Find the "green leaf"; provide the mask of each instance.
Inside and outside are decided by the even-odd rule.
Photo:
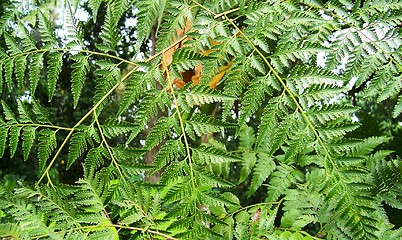
[[[34,142],[35,140],[35,138],[36,128],[31,126],[26,126],[25,128],[24,126],[22,137],[22,148],[25,162],[27,160]]]
[[[31,94],[34,95],[36,91],[41,74],[41,71],[43,67],[43,53],[35,53],[30,56],[31,60],[31,62],[29,72],[29,78],[31,90]]]
[[[8,122],[9,125],[11,122],[11,124],[18,123],[14,114],[8,105],[3,101],[2,100],[3,113],[4,111],[5,118]]]
[[[22,123],[32,123],[32,119],[30,118],[29,113],[27,109],[24,104],[20,101],[17,102],[19,117],[19,121]]]
[[[234,156],[233,156],[226,151],[209,146],[201,146],[197,148],[192,148],[192,153],[194,161],[198,164],[204,164],[219,163],[238,162],[241,160],[240,159]]]
[[[70,57],[70,59],[74,61],[74,63],[70,66],[73,70],[71,74],[71,89],[73,96],[74,101],[73,104],[74,108],[76,108],[83,87],[86,79],[86,75],[89,70],[89,67],[88,56],[83,55],[79,53]]]
[[[49,119],[49,111],[40,105],[39,102],[33,99],[32,104],[33,102],[33,111],[35,115],[36,119],[36,121],[42,124],[51,124],[50,120]]]
[[[272,173],[276,168],[276,165],[273,159],[265,154],[260,154],[259,153],[257,162],[253,170],[253,175],[249,191],[247,196],[249,197],[253,195],[262,184]]]
[[[4,127],[0,127],[0,156],[1,158],[4,154],[6,147],[6,143],[8,135],[8,131],[9,129],[10,128],[2,126]]]
[[[9,135],[10,139],[9,143],[10,147],[10,156],[11,158],[15,156],[14,155],[16,151],[18,145],[20,133],[22,128],[22,126],[18,126],[20,127],[11,127],[9,131]]]
[[[56,137],[56,132],[49,129],[44,129],[39,132],[39,136],[38,138],[39,142],[38,147],[39,169],[39,172],[43,172],[45,168],[47,160],[48,160],[53,151],[56,147],[57,146]]]
[[[56,88],[56,84],[59,77],[59,75],[62,69],[63,59],[63,53],[57,52],[53,52],[49,54],[48,67],[48,71],[47,76],[48,74],[47,81],[48,93],[49,101],[51,101],[53,97],[54,92]],[[73,67],[74,63],[72,66]]]
[[[75,132],[72,136],[70,142],[67,164],[67,169],[69,169],[74,162],[86,151],[87,147],[87,142],[88,134],[85,130],[83,131]]]

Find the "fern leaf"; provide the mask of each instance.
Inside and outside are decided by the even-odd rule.
[[[270,202],[271,201],[276,201],[284,192],[287,189],[293,184],[304,179],[302,178],[303,174],[299,171],[300,170],[294,169],[290,166],[282,164],[281,164],[277,166],[276,171],[272,173],[272,177],[270,178],[267,197],[266,201]]]
[[[138,124],[136,129],[133,129],[132,133],[127,140],[127,144],[131,142],[137,135],[145,126],[149,120],[157,115],[159,109],[162,111],[171,104],[171,100],[165,90],[163,91],[152,90],[147,92],[145,96],[140,103],[135,117]]]
[[[8,49],[10,55],[17,55],[22,52],[21,51],[20,47],[16,40],[7,33],[4,33],[4,39]]]
[[[256,155],[252,150],[252,146],[253,146],[255,141],[255,137],[253,128],[246,126],[248,127],[243,127],[239,132],[239,140],[240,142],[239,149],[243,150],[242,159],[242,166],[239,181],[239,183],[243,182],[247,179],[257,160]]]
[[[4,66],[3,61],[5,60],[1,59],[4,57],[0,56],[0,74],[1,72],[0,77],[0,91],[3,92],[4,77],[3,76],[3,64]],[[1,53],[1,48],[0,50],[0,55]]]
[[[107,138],[117,137],[117,136],[129,133],[131,131],[135,130],[138,126],[138,125],[131,123],[123,121],[119,121],[113,118],[110,118],[105,121],[104,125],[102,125],[102,129],[104,133]]]
[[[248,88],[248,89],[244,94],[241,111],[240,112],[239,122],[239,126],[243,126],[245,123],[247,118],[251,116],[260,107],[266,96],[266,94],[270,94],[270,91],[266,83],[267,82],[264,77],[253,81]]]
[[[118,116],[119,116],[124,113],[123,112],[127,110],[129,106],[139,100],[139,99],[143,92],[145,88],[145,86],[144,82],[142,78],[142,72],[138,72],[140,73],[135,73],[127,80],[127,84],[119,107]]]
[[[4,78],[7,84],[7,86],[10,90],[13,82],[12,73],[13,75],[14,58],[9,58],[8,60],[4,62]]]
[[[9,143],[10,147],[10,155],[11,159],[13,157],[15,153],[17,148],[22,127],[21,126],[19,127],[11,127],[9,131],[9,135],[10,139]]]
[[[186,99],[187,103],[192,105],[196,105],[207,104],[215,102],[225,102],[229,101],[232,102],[237,99],[222,94],[217,90],[215,90],[207,86],[203,86],[199,84],[192,88],[191,92],[184,94],[183,99]]]
[[[2,105],[4,116],[5,114],[5,119],[7,120],[8,124],[18,123],[14,114],[8,105],[3,101],[2,100]]]
[[[25,162],[27,160],[34,142],[35,138],[36,128],[35,128],[31,126],[26,126],[25,128],[24,126],[22,137],[22,148]]]
[[[38,22],[39,32],[41,36],[41,41],[43,41],[46,45],[45,44],[44,48],[49,48],[56,44],[57,41],[56,40],[54,29],[50,20],[40,11],[38,11]]]
[[[232,183],[212,173],[204,171],[203,170],[199,171],[195,170],[195,171],[197,178],[197,180],[199,176],[199,181],[197,185],[205,186],[220,187],[232,187],[233,185]]]
[[[171,135],[171,128],[175,119],[171,117],[161,117],[151,129],[146,141],[145,148],[149,149],[153,149],[153,148],[164,140],[167,136]]]
[[[90,149],[85,159],[84,165],[84,169],[86,169],[86,174],[88,174],[89,175],[84,175],[85,177],[89,176],[93,176],[98,169],[98,168],[104,164],[104,160],[109,154],[106,149],[106,148],[101,145],[100,147]]]
[[[248,197],[252,196],[262,184],[272,173],[276,168],[276,165],[273,159],[265,154],[260,154],[259,153],[257,162],[254,168],[253,169],[253,175],[250,187],[248,194]]]
[[[18,22],[18,32],[22,35],[21,37],[21,41],[23,49],[26,52],[37,49],[33,40],[25,26],[20,22]]]
[[[279,109],[281,103],[281,99],[277,97],[275,97],[270,100],[265,108],[264,108],[261,119],[261,123],[260,123],[255,142],[255,149],[258,149],[261,145],[262,143],[268,139],[271,139],[274,134],[275,129],[277,129],[277,122],[279,116],[281,116],[281,113]]]
[[[18,12],[16,6],[13,1],[9,1],[11,2],[8,2],[3,5],[3,9],[4,9],[0,18],[0,36],[3,34],[9,20],[13,19],[14,15]]]
[[[15,76],[17,81],[17,85],[20,89],[24,84],[25,72],[27,64],[27,56],[25,55],[21,56],[19,56],[15,58],[14,64],[15,64],[14,68]]]
[[[179,73],[180,72],[185,72],[186,70],[193,69],[199,65],[203,61],[204,61],[211,58],[206,56],[205,56],[199,53],[197,53],[187,48],[180,48],[175,51],[173,56],[172,63],[173,67],[177,69]]]
[[[46,164],[46,163],[52,152],[56,147],[57,146],[56,137],[56,132],[49,129],[44,129],[39,132],[39,138],[38,136],[39,141],[38,148],[39,168],[39,172],[43,172],[45,168]]]
[[[338,119],[346,115],[353,113],[358,110],[357,109],[357,108],[349,106],[343,105],[337,105],[333,104],[335,105],[329,105],[325,106],[320,109],[317,107],[312,107],[308,112],[308,114],[312,117],[314,117],[313,120],[317,119],[321,124],[325,124],[326,122]]]
[[[95,75],[97,76],[96,81],[95,93],[94,98],[94,104],[98,103],[106,94],[121,78],[120,74],[120,70],[115,64],[108,61],[97,61],[97,64],[102,68],[95,71]],[[106,101],[103,101],[101,106],[103,106],[104,105]],[[101,107],[98,107],[98,112],[100,112]]]
[[[36,119],[36,121],[42,124],[51,124],[50,120],[49,119],[49,111],[40,105],[39,102],[34,99],[33,98],[32,104],[33,102],[33,111],[35,115]]]
[[[398,100],[394,108],[393,113],[393,118],[397,118],[400,114],[402,111],[402,96],[401,94],[398,98]]]
[[[67,164],[67,169],[69,169],[74,162],[86,151],[87,147],[87,141],[88,135],[86,131],[82,131],[76,132],[72,135],[70,142],[68,157]]]
[[[225,128],[229,128],[233,126],[233,125],[228,124],[212,118],[206,115],[196,114],[194,114],[191,118],[190,120],[186,121],[185,130],[187,132],[188,136],[195,140],[195,135],[199,136],[200,137],[204,135],[205,134],[209,134],[217,132],[223,132]]]
[[[138,53],[140,48],[143,43],[148,37],[154,24],[157,18],[159,20],[157,24],[161,24],[161,18],[165,9],[167,2],[166,0],[153,0],[151,1],[141,0],[136,2],[136,7],[139,11],[137,15],[139,28],[138,31],[137,42],[134,49]]]
[[[96,23],[97,19],[97,17],[98,11],[101,5],[104,0],[90,0],[89,2],[89,6],[92,11],[93,18],[92,18],[94,23]]]
[[[59,77],[59,75],[62,69],[62,65],[63,61],[62,56],[63,58],[63,53],[57,52],[53,52],[49,54],[48,67],[48,74],[47,72],[48,78],[47,76],[48,95],[49,101],[51,101],[55,90],[57,81]]]
[[[88,56],[86,56],[81,54],[77,54],[75,55],[70,57],[70,59],[74,61],[74,62],[71,67],[73,70],[71,74],[72,80],[71,86],[71,90],[73,95],[74,102],[73,103],[74,108],[76,108],[83,87],[86,79],[86,75],[89,70]]]
[[[238,162],[241,160],[238,158],[233,156],[227,152],[217,148],[210,146],[202,146],[198,148],[192,148],[193,157],[194,161],[198,164],[208,164],[215,163],[234,162]]]
[[[27,239],[30,237],[26,235],[28,234],[24,234],[24,230],[15,223],[1,223],[0,226],[0,237],[5,238],[25,239]]]
[[[30,82],[31,94],[34,95],[39,81],[41,75],[41,71],[43,67],[43,53],[35,53],[30,56],[31,58],[31,60],[29,72],[29,80]]]
[[[1,128],[0,126],[0,156],[1,158],[4,154],[6,147],[6,143],[8,135],[9,128],[7,127],[2,126]]]
[[[69,47],[79,46],[83,46],[82,33],[77,20],[74,15],[73,9],[75,9],[78,7],[72,6],[71,2],[66,2],[66,12],[64,16],[64,27],[66,30],[66,37],[68,42],[67,45]],[[94,22],[96,22],[96,19],[94,19]],[[96,15],[93,16],[96,17]],[[91,0],[90,3],[92,2]]]
[[[32,199],[37,208],[39,208],[41,212],[46,213],[46,216],[49,221],[56,223],[56,225],[51,229],[54,231],[59,231],[68,228],[75,227],[79,227],[80,223],[76,219],[75,213],[75,209],[69,204],[65,204],[65,196],[62,195],[60,190],[56,190],[52,189],[48,186],[41,186],[36,188],[35,190],[25,186],[24,186],[16,190],[17,195],[23,198]],[[39,197],[41,201],[36,201]]]
[[[100,34],[100,38],[103,40],[103,44],[97,44],[97,48],[101,50],[102,51],[107,52],[112,51],[112,52],[116,51],[114,50],[119,40],[120,40],[119,33],[117,26],[119,20],[120,20],[118,16],[114,15],[112,8],[114,8],[116,4],[115,5],[116,2],[111,3],[113,4],[108,4],[107,10],[106,11],[105,22],[103,26],[102,25],[102,30]]]
[[[19,101],[17,102],[19,117],[19,121],[22,123],[32,123],[32,120],[29,115],[28,111],[24,105],[21,101]]]
[[[178,140],[170,140],[170,139],[166,141],[166,142],[161,148],[155,157],[153,163],[155,167],[154,170],[149,173],[149,174],[153,174],[167,164],[168,161],[172,161],[176,160],[179,156],[179,155],[184,153],[185,151],[184,146],[182,142]]]

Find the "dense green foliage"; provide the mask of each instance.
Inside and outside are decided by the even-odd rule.
[[[360,116],[355,98],[392,103],[388,120],[397,125],[402,111],[401,76],[402,49],[401,44],[402,4],[398,1],[322,1],[186,0],[91,0],[82,2],[67,0],[57,6],[46,1],[8,1],[1,6],[0,25],[0,85],[2,96],[0,126],[0,161],[12,161],[19,158],[34,163],[38,174],[35,183],[19,181],[18,186],[0,185],[0,236],[27,239],[276,239],[401,239],[402,230],[390,223],[383,205],[402,210],[402,164],[397,154],[382,147],[393,135],[392,130],[380,136],[356,137],[360,123],[351,119]],[[58,109],[50,106],[67,95],[71,102],[72,124],[67,126],[56,123]],[[85,39],[88,30],[77,19],[77,11],[87,7],[92,21],[100,26],[100,32]],[[80,169],[74,183],[58,178],[54,171],[61,160],[66,168]],[[180,87],[174,82],[202,64],[200,80]],[[135,42],[125,44],[127,32],[122,30],[130,17],[136,21]],[[54,11],[62,7],[62,28],[55,26]],[[151,165],[145,163],[146,154],[158,149]],[[155,173],[162,174],[154,182],[148,179]],[[167,53],[178,46],[170,60]],[[220,75],[217,85],[210,82]],[[70,90],[64,92],[66,81]]]

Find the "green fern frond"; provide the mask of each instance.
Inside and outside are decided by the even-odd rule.
[[[76,54],[76,55],[70,57],[70,59],[74,61],[74,62],[71,67],[73,69],[71,75],[72,82],[71,85],[71,91],[73,95],[74,102],[73,104],[74,108],[77,106],[80,95],[86,79],[86,75],[89,70],[88,56],[80,54]],[[57,58],[54,59],[57,60]]]
[[[0,103],[2,103],[3,113],[6,120],[8,124],[14,124],[18,123],[17,119],[14,114],[13,112],[7,104],[3,101]]]
[[[23,101],[17,101],[18,112],[19,116],[19,122],[24,123],[31,123],[33,122],[31,118],[27,108],[26,107],[22,102]]]
[[[232,102],[237,99],[232,97],[224,95],[225,94],[220,93],[220,91],[212,89],[212,88],[198,84],[196,86],[192,88],[190,92],[181,94],[181,99],[186,100],[187,104],[193,105],[199,105],[212,103],[217,102]]]
[[[45,108],[41,106],[37,100],[33,99],[32,101],[33,105],[32,104],[33,110],[34,115],[35,113],[35,118],[36,122],[38,122],[42,124],[51,124],[50,120],[49,119],[49,111]]]
[[[84,169],[86,169],[86,174],[89,174],[83,176],[93,176],[98,169],[104,164],[105,160],[109,154],[104,146],[100,146],[96,148],[93,148],[89,150],[84,162]]]
[[[4,73],[4,78],[7,84],[7,86],[10,90],[11,89],[13,81],[12,74],[13,76],[14,59],[15,58],[11,58],[4,62],[3,61]]]
[[[183,143],[179,140],[170,140],[170,139],[166,141],[166,142],[161,148],[155,157],[153,164],[155,166],[153,171],[149,173],[152,174],[166,165],[169,161],[172,162],[178,159],[179,155],[183,154],[185,151]]]
[[[116,50],[114,50],[120,38],[117,26],[118,25],[119,17],[114,15],[113,10],[116,4],[115,5],[116,2],[111,3],[113,4],[108,4],[107,10],[106,11],[105,22],[103,26],[102,25],[102,30],[100,34],[100,38],[102,39],[103,43],[101,44],[97,44],[96,47],[100,50],[105,52],[109,52],[109,51],[113,52]]]
[[[87,3],[89,3],[89,6],[92,11],[93,18],[92,18],[94,23],[96,23],[97,19],[97,17],[98,11],[103,1],[104,2],[106,1],[104,0],[91,0]]]
[[[233,156],[227,152],[217,148],[210,146],[201,146],[197,148],[192,148],[192,152],[193,158],[196,163],[201,165],[204,164],[218,163],[231,162],[238,162],[241,160],[240,159],[234,156]]]
[[[277,123],[278,117],[281,117],[283,113],[282,114],[281,108],[283,108],[280,97],[272,97],[264,109],[261,118],[261,123],[260,123],[255,142],[255,149],[258,149],[261,145],[266,139],[269,139],[276,135],[275,133],[275,129],[277,129]]]
[[[137,16],[138,20],[138,27],[139,27],[138,31],[137,42],[135,46],[135,52],[138,52],[140,48],[143,43],[149,36],[152,28],[156,21],[157,26],[161,25],[161,20],[168,2],[165,0],[153,0],[151,1],[141,0],[137,1],[135,5],[138,10]]]
[[[124,93],[119,107],[118,116],[119,116],[128,109],[130,105],[138,101],[140,97],[143,93],[146,88],[145,83],[145,81],[143,81],[143,74],[147,74],[142,72],[138,72],[131,75],[132,76],[127,79],[127,81]]]
[[[3,10],[2,14],[0,18],[0,36],[3,35],[4,31],[8,24],[14,17],[17,13],[18,11],[16,6],[16,1],[7,1],[9,2],[5,2],[3,6]]]
[[[193,69],[204,61],[211,59],[211,57],[205,56],[192,50],[188,48],[180,48],[174,52],[174,53],[171,65],[179,72],[185,72],[186,70]]]
[[[146,92],[146,95],[142,98],[135,115],[136,121],[138,125],[136,129],[132,133],[128,139],[127,144],[131,142],[137,135],[145,126],[146,124],[151,118],[156,116],[158,112],[158,109],[162,111],[171,104],[171,100],[168,95],[166,91],[151,90]]]
[[[273,172],[276,168],[276,165],[274,159],[266,155],[261,153],[262,154],[258,154],[258,156],[257,161],[253,169],[253,173],[250,188],[248,193],[248,197],[252,196],[263,183]]]
[[[4,39],[7,46],[7,48],[9,55],[17,55],[21,53],[21,50],[19,45],[17,41],[11,36],[7,33],[4,33]]]
[[[264,76],[263,78],[259,78],[254,80],[249,86],[247,90],[244,94],[241,111],[240,110],[239,125],[242,126],[245,124],[247,118],[248,118],[254,114],[260,106],[261,106],[267,95],[269,96],[271,94],[271,90],[267,84],[267,80]]]
[[[303,181],[303,174],[297,169],[295,169],[290,166],[282,164],[281,164],[276,167],[276,171],[273,172],[271,177],[269,181],[268,190],[266,201],[269,202],[277,201],[282,194],[283,194],[286,189],[290,188],[292,184]]]
[[[25,72],[27,64],[27,57],[26,55],[22,55],[15,58],[14,65],[15,63],[14,69],[15,67],[14,71],[17,82],[18,89],[19,88],[21,88],[23,86],[24,82]]]
[[[39,138],[38,149],[39,168],[39,172],[43,172],[45,168],[47,160],[48,160],[53,151],[57,146],[56,136],[56,132],[49,129],[44,129],[40,131],[39,130],[38,140]]]
[[[30,126],[26,126],[25,128],[24,126],[22,137],[22,147],[24,158],[24,160],[27,160],[34,142],[36,135],[36,130],[37,128]]]
[[[32,95],[34,95],[36,91],[37,86],[41,75],[41,71],[43,67],[43,53],[35,53],[30,56],[31,59],[29,73],[29,78]]]
[[[39,10],[37,15],[38,17],[38,26],[39,32],[41,36],[41,41],[43,41],[46,45],[42,48],[51,48],[52,46],[57,44],[54,28],[52,25],[51,21],[47,18],[43,12],[40,11]]]
[[[319,123],[324,124],[330,121],[336,120],[340,118],[355,112],[357,111],[357,108],[355,107],[344,105],[332,104],[334,105],[328,105],[321,107],[317,107],[315,106],[310,109],[307,113],[311,117],[313,121],[318,121]]]
[[[31,35],[29,33],[26,27],[20,22],[18,22],[18,31],[21,35],[21,43],[24,51],[26,52],[37,49]]]
[[[0,237],[5,238],[25,239],[29,239],[29,235],[25,233],[18,224],[14,223],[1,223],[0,226]]]
[[[145,148],[150,149],[154,148],[154,147],[160,143],[167,137],[171,135],[171,128],[174,123],[175,118],[171,117],[161,117],[151,129],[146,141]]]
[[[205,134],[211,134],[216,132],[220,132],[223,133],[225,128],[226,129],[233,127],[233,125],[214,119],[206,115],[197,114],[193,114],[191,118],[184,123],[186,123],[185,128],[185,130],[189,137],[195,140],[195,136],[201,137]]]
[[[231,187],[234,185],[230,182],[210,172],[205,171],[201,170],[199,171],[195,170],[196,178],[199,179],[197,185],[200,186],[222,187],[227,187],[225,188]]]
[[[114,63],[107,61],[97,61],[97,63],[101,68],[96,70],[95,72],[94,72],[97,78],[96,79],[95,83],[96,83],[94,99],[94,105],[98,103],[115,84],[121,79],[120,70]],[[102,108],[106,101],[103,101],[98,109],[98,112],[100,112]]]
[[[138,126],[138,125],[128,122],[124,121],[119,121],[114,118],[108,118],[102,126],[103,133],[104,133],[107,138],[111,138],[116,137],[120,135],[126,134],[130,132],[135,130]]]
[[[84,129],[83,131],[79,131],[74,133],[71,138],[70,143],[68,156],[67,163],[67,169],[86,151],[88,146],[87,143],[89,136],[88,132]]]
[[[1,128],[0,126],[0,157],[2,157],[3,156],[5,152],[7,139],[8,135],[8,132],[9,128],[7,127],[2,126]]]
[[[64,197],[62,193],[64,191],[55,191],[47,186],[41,186],[36,189],[32,189],[23,185],[22,187],[16,190],[16,194],[20,197],[31,200],[34,205],[44,214],[46,214],[47,220],[53,223],[52,231],[59,231],[63,229],[75,227],[80,227],[80,224],[77,220],[75,214],[75,210],[72,206],[68,204],[64,204]]]
[[[21,131],[22,127],[23,126],[18,126],[20,127],[11,127],[9,130],[9,139],[10,153],[10,157],[13,157],[17,149],[18,144]]]
[[[287,42],[282,44],[277,47],[274,54],[272,55],[271,60],[273,67],[281,73],[284,71],[284,67],[289,67],[291,62],[298,60],[305,61],[309,59],[313,56],[320,52],[327,52],[328,49],[319,45],[315,45],[306,43],[304,44]]]
[[[56,84],[59,77],[59,75],[62,69],[63,59],[63,53],[57,52],[53,52],[48,55],[49,59],[47,63],[47,79],[48,95],[49,101],[51,101],[53,97],[54,92],[56,88]],[[74,70],[72,74],[73,80],[74,78]],[[76,56],[74,56],[70,58],[74,58]],[[72,88],[74,87],[72,83]]]
[[[76,19],[73,10],[74,12],[74,6],[72,6],[71,2],[66,1],[68,2],[65,3],[66,11],[64,18],[64,24],[63,24],[66,30],[66,36],[68,43],[65,45],[68,47],[81,46],[85,45],[83,43],[82,37],[83,39],[81,28],[79,27],[77,19]],[[96,21],[96,19],[93,20]]]

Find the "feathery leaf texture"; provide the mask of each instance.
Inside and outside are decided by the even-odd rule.
[[[8,185],[0,184],[0,238],[103,239],[131,238],[136,239],[302,239],[397,239],[402,237],[402,229],[394,229],[387,216],[382,203],[402,210],[402,165],[400,159],[387,150],[379,150],[389,137],[348,138],[349,134],[361,125],[351,117],[360,109],[350,104],[350,98],[372,98],[379,104],[392,104],[392,117],[399,119],[402,112],[402,44],[400,26],[402,22],[402,4],[397,0],[381,1],[313,1],[239,1],[93,0],[84,3],[66,0],[62,26],[52,5],[44,4],[40,1],[7,1],[0,16],[0,89],[2,93],[0,124],[0,156],[4,159],[21,159],[38,162],[39,180],[34,187],[22,182],[11,192]],[[55,182],[57,161],[64,158],[68,169],[76,162],[82,162],[83,173],[74,185]],[[82,114],[70,127],[53,125],[60,93],[66,99],[72,99],[73,117]],[[89,16],[101,31],[96,39],[84,40],[87,35],[77,14],[84,8],[90,8]],[[135,25],[135,41],[127,49],[123,40],[129,39],[124,28],[133,21]],[[83,94],[93,100],[91,108],[83,113],[80,106]],[[174,79],[188,80],[198,78],[180,88],[170,82]],[[38,93],[47,93],[49,103],[40,103]],[[209,87],[218,73],[219,84]],[[63,89],[65,81],[71,84],[66,94]],[[121,57],[134,55],[132,61]]]

